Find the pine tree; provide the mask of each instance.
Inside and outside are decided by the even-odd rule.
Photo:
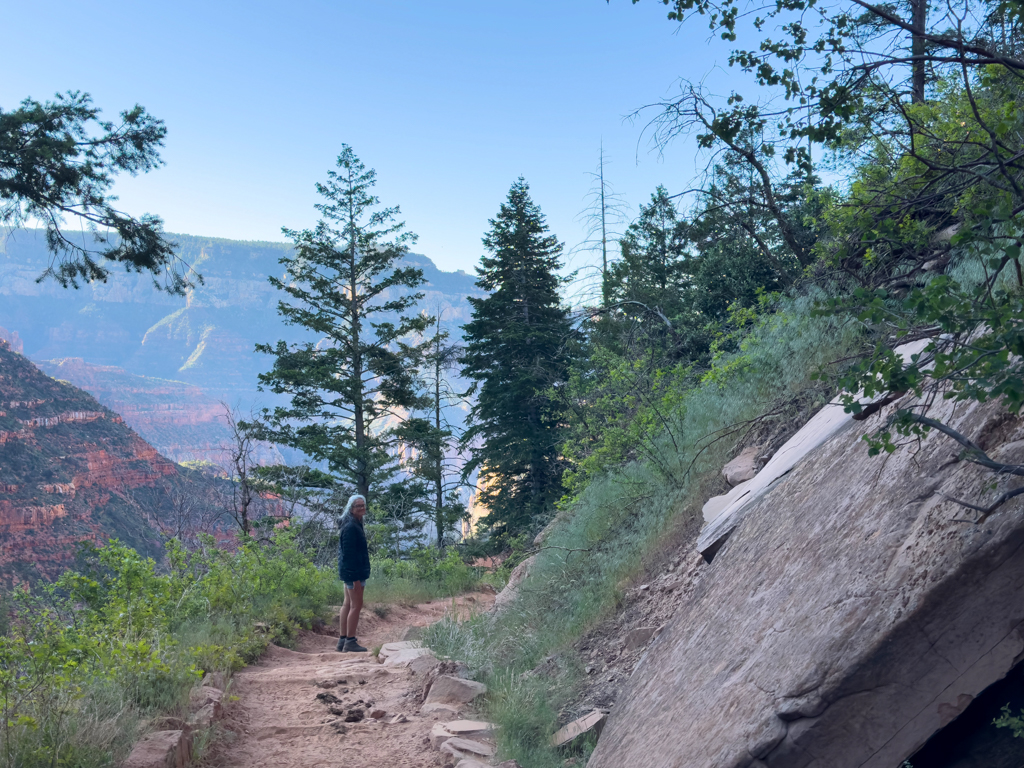
[[[464,326],[465,350],[462,374],[473,381],[477,396],[462,443],[473,451],[465,472],[479,468],[481,480],[480,502],[489,510],[483,524],[514,533],[530,529],[543,521],[562,492],[559,417],[549,390],[565,381],[568,364],[567,346],[574,332],[559,299],[561,243],[549,232],[539,207],[531,200],[527,183],[522,177],[514,184],[482,242],[490,255],[483,255],[476,285],[491,295],[484,298],[470,298],[473,320]]]
[[[424,330],[430,318],[403,316],[423,295],[413,291],[425,281],[420,269],[399,265],[414,237],[397,218],[399,208],[381,208],[372,190],[376,180],[375,171],[366,169],[349,146],[344,144],[336,168],[316,190],[325,200],[315,206],[322,215],[314,230],[283,230],[295,243],[295,251],[280,260],[286,275],[269,281],[288,296],[277,305],[284,322],[304,327],[315,334],[314,340],[298,344],[257,345],[257,351],[276,356],[272,370],[260,376],[261,387],[292,397],[290,405],[264,410],[259,436],[299,449],[315,460],[325,462],[336,477],[372,501],[371,488],[379,486],[395,475],[397,437],[384,425],[420,404],[412,374],[420,351],[402,340],[410,334]]]
[[[628,301],[637,302],[671,317],[677,309],[687,281],[685,260],[686,252],[685,222],[680,219],[674,203],[665,188],[659,185],[653,194],[649,205],[641,205],[639,218],[630,225],[620,242],[621,260],[615,263],[606,274],[604,295],[610,304]],[[622,307],[623,314],[640,315],[644,310],[634,305]]]

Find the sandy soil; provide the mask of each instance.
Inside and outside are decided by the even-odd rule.
[[[370,654],[338,653],[335,649],[337,635],[309,633],[302,634],[296,651],[272,646],[260,662],[237,673],[229,686],[226,717],[221,721],[218,735],[201,763],[211,768],[429,768],[445,765],[441,755],[430,746],[428,737],[433,724],[453,718],[438,714],[419,715],[419,696],[425,680],[406,669],[385,668]],[[462,615],[489,607],[494,595],[482,593],[408,607],[394,606],[382,619],[367,607],[361,614],[359,642],[372,650],[386,642],[402,640],[410,627],[425,627],[453,610]],[[344,722],[349,710],[362,709],[365,718],[358,722]],[[370,711],[381,709],[388,714],[379,720],[369,718]],[[406,722],[390,724],[396,715],[404,715]]]

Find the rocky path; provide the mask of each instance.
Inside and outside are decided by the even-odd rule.
[[[218,736],[201,763],[209,768],[431,768],[451,764],[451,760],[431,746],[430,733],[435,724],[454,719],[451,711],[420,713],[421,693],[429,673],[423,666],[385,666],[370,654],[338,653],[335,649],[336,636],[307,633],[301,638],[296,651],[272,646],[260,662],[235,674],[226,699],[226,711]],[[404,640],[411,627],[424,627],[454,609],[462,614],[486,608],[494,596],[479,594],[410,607],[395,607],[384,619],[364,609],[359,641],[372,650],[386,643]]]

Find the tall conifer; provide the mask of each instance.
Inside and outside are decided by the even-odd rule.
[[[484,298],[469,298],[473,308],[472,319],[464,328],[466,351],[463,358],[463,375],[473,381],[477,396],[462,443],[473,450],[467,471],[480,468],[480,502],[490,511],[483,523],[514,533],[527,530],[545,519],[561,492],[562,463],[559,456],[560,433],[558,412],[548,392],[566,380],[568,362],[567,345],[573,332],[566,311],[561,305],[558,290],[562,281],[557,274],[563,245],[548,231],[543,214],[530,197],[528,185],[521,176],[514,184],[482,241],[489,255],[483,255],[476,285],[490,294]]]
[[[415,391],[413,371],[420,351],[401,342],[409,333],[426,329],[430,318],[403,316],[423,295],[413,291],[424,282],[421,269],[401,266],[400,261],[415,238],[397,218],[399,208],[382,208],[372,190],[376,180],[375,170],[367,170],[349,146],[344,145],[335,167],[316,189],[324,200],[315,206],[322,216],[313,230],[282,230],[295,242],[295,252],[280,259],[286,275],[269,281],[288,296],[277,305],[284,322],[312,331],[312,340],[298,344],[258,345],[256,350],[276,356],[272,370],[260,376],[261,385],[278,394],[290,395],[291,404],[264,411],[261,436],[297,448],[315,459],[326,462],[335,475],[372,501],[371,488],[389,479],[397,471],[392,446],[398,440],[384,425],[420,404]]]

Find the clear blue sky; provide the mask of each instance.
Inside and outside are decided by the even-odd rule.
[[[382,203],[401,206],[405,222],[421,237],[417,248],[446,270],[472,270],[481,253],[480,238],[516,176],[525,175],[553,230],[570,248],[584,237],[575,215],[582,209],[602,139],[611,163],[606,174],[635,211],[659,183],[681,190],[694,174],[692,143],[677,141],[661,159],[642,138],[643,123],[623,122],[626,115],[673,92],[680,75],[699,79],[716,65],[725,67],[726,48],[707,45],[707,29],[699,24],[676,27],[658,0],[633,5],[627,0],[410,1],[356,0],[227,3],[214,1],[35,0],[31,3],[8,0],[2,7],[4,57],[0,106],[10,110],[25,96],[43,99],[62,89],[88,90],[109,117],[137,102],[167,122],[166,167],[118,185],[122,208],[136,215],[149,211],[163,216],[169,231],[243,239],[283,240],[280,227],[305,228],[316,220],[314,182],[323,178],[344,141],[377,172]],[[724,72],[713,78],[726,88]]]

